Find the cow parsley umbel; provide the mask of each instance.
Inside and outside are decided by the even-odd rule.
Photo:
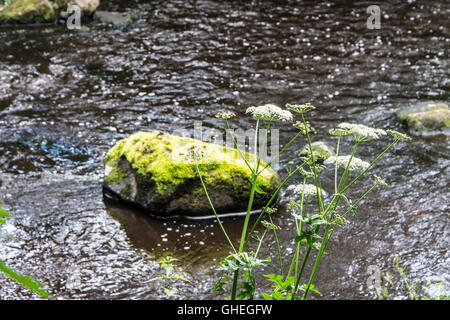
[[[402,141],[410,141],[411,139],[410,137],[402,133],[392,130],[389,129],[385,131],[397,140]]]
[[[330,157],[323,163],[328,164],[334,164],[341,168],[346,168],[348,164],[348,170],[353,171],[363,170],[367,168],[370,164],[369,163],[358,158],[353,156],[352,160],[351,161],[349,165],[349,163],[351,156],[352,155],[347,155],[343,156],[336,156],[338,157],[332,156]]]
[[[287,109],[299,114],[302,114],[315,109],[315,108],[312,104],[308,103],[300,105],[294,105],[286,104]]]
[[[316,188],[316,186],[312,184],[299,184],[297,185],[291,185],[287,187],[287,190],[292,192],[298,195],[302,195],[303,194],[309,196],[315,196],[317,195],[317,191],[321,192],[324,196],[326,193],[323,189],[319,188]]]
[[[337,126],[339,127],[337,128],[345,130],[350,134],[351,134],[355,141],[360,142],[365,142],[380,138],[380,136],[386,135],[386,131],[382,129],[378,129],[369,127],[361,124],[352,124],[345,122],[342,123]]]
[[[375,183],[378,185],[383,186],[387,186],[388,184],[380,177],[375,174],[374,173]]]
[[[216,118],[225,119],[223,120],[228,120],[236,116],[236,114],[235,113],[226,111],[227,112],[220,112],[216,114]]]
[[[301,121],[296,121],[293,125],[293,127],[297,128],[301,133],[305,135],[307,131],[308,132],[311,133],[315,132],[315,130],[310,124],[306,123],[306,125]]]
[[[293,116],[288,110],[284,110],[277,106],[273,104],[267,104],[262,106],[254,107],[249,107],[246,111],[246,113],[250,113],[255,118],[261,120],[272,121],[270,122],[277,121],[293,121]]]

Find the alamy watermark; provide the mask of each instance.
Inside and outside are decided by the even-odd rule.
[[[81,27],[81,8],[77,5],[69,5],[67,9],[66,14],[70,15],[68,16],[66,21],[66,25],[69,30],[75,30],[73,29],[79,30]]]
[[[381,10],[379,6],[375,5],[370,5],[366,10],[367,14],[371,14],[370,15],[367,20],[366,24],[367,28],[371,30],[376,29],[381,29]]]
[[[375,265],[370,265],[367,270],[367,272],[369,275],[366,282],[368,289],[375,289],[376,292],[381,292],[381,286],[382,282],[381,277],[381,270],[379,266]]]
[[[66,275],[67,277],[65,286],[67,290],[70,290],[79,289],[81,285],[81,271],[79,267],[75,266],[70,266],[66,268]]]

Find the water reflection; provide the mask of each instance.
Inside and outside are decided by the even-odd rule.
[[[137,247],[148,251],[157,258],[162,256],[169,255],[182,261],[183,265],[194,265],[206,267],[211,266],[215,266],[218,262],[229,254],[231,250],[226,239],[215,218],[197,220],[180,217],[168,218],[163,219],[151,216],[148,212],[109,200],[105,200],[106,209],[111,216],[121,223],[130,241]],[[242,217],[222,217],[221,220],[224,227],[236,247],[241,236],[242,226]],[[250,221],[251,223],[257,218],[253,215]]]

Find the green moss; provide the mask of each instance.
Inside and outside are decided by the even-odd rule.
[[[334,151],[324,142],[322,141],[312,142],[311,144],[313,151],[317,154],[319,158],[324,160],[327,159],[334,154]],[[310,153],[309,149],[309,145],[307,145],[299,152],[299,156],[308,156]]]
[[[49,1],[45,0],[14,0],[10,5],[4,6],[0,12],[0,23],[11,23],[9,24],[20,23],[47,22],[54,21],[56,18],[56,14],[54,9],[52,5]]]
[[[399,111],[397,114],[398,119],[406,124],[411,134],[427,134],[434,131],[448,130],[450,127],[450,108],[444,103],[423,103]]]
[[[434,130],[439,129],[445,127],[449,128],[450,116],[450,110],[446,109],[438,109],[440,110],[425,111],[421,112],[417,112],[409,114],[407,121],[409,127],[415,130],[420,131]]]
[[[105,177],[104,181],[113,186],[118,184],[122,182],[126,177],[126,172],[119,166],[114,166],[109,174]]]
[[[182,137],[168,135],[158,131],[137,133],[121,141],[109,151],[105,159],[105,164],[114,168],[118,166],[121,158],[125,157],[142,181],[153,181],[156,185],[157,192],[161,195],[170,195],[181,185],[198,178],[194,160],[192,158],[192,150],[197,150],[196,152],[203,155],[198,161],[199,169],[208,188],[216,189],[232,187],[235,193],[242,192],[243,196],[248,188],[251,172],[244,162],[238,155],[236,150],[213,144]],[[273,190],[280,183],[278,175],[269,168],[261,174],[261,179],[268,183],[267,190]],[[105,179],[106,182],[111,181],[115,183],[124,179],[121,172],[113,169]],[[251,159],[250,155],[246,152],[246,158]]]

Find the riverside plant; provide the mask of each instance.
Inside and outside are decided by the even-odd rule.
[[[50,294],[44,289],[42,284],[29,275],[25,275],[21,274],[12,268],[6,265],[4,261],[0,260],[0,272],[4,274],[11,279],[16,282],[23,287],[28,289],[43,298],[51,298]],[[11,215],[3,208],[0,202],[0,225],[4,225],[8,222],[4,219]]]
[[[411,140],[408,136],[393,130],[376,129],[360,124],[341,123],[334,129],[330,130],[330,135],[337,137],[336,152],[323,163],[334,167],[334,193],[328,197],[322,186],[320,175],[325,166],[317,163],[321,155],[313,151],[310,134],[314,129],[306,122],[305,114],[316,108],[309,103],[301,105],[286,104],[286,110],[272,104],[248,108],[246,112],[256,119],[253,159],[247,159],[239,148],[230,126],[229,120],[236,116],[231,112],[220,112],[216,117],[224,120],[227,131],[232,138],[239,155],[251,172],[250,182],[251,188],[247,209],[238,246],[234,245],[223,226],[211,200],[198,167],[198,154],[193,150],[193,156],[199,177],[207,199],[222,231],[226,238],[231,250],[230,255],[220,262],[219,269],[222,273],[213,290],[227,291],[227,284],[231,283],[230,299],[254,299],[258,295],[254,273],[257,268],[266,265],[271,259],[258,259],[258,254],[268,232],[273,232],[278,255],[279,273],[264,275],[273,284],[271,293],[260,292],[263,298],[282,300],[307,299],[310,291],[318,293],[313,283],[316,273],[327,247],[336,228],[349,222],[346,218],[350,212],[355,216],[358,205],[375,187],[387,185],[382,179],[374,174],[374,184],[353,203],[344,193],[366,174],[384,154],[400,141]],[[250,226],[250,215],[253,209],[253,202],[256,193],[264,193],[258,178],[263,171],[301,136],[307,141],[309,152],[295,167],[288,170],[288,175],[281,183],[257,217],[254,223]],[[281,249],[277,234],[281,229],[273,223],[272,216],[277,210],[271,207],[279,192],[295,176],[302,176],[303,183],[296,185],[290,185],[286,188],[296,194],[297,198],[291,201],[289,208],[295,221],[295,229],[292,236],[296,249],[288,269],[283,265]],[[293,112],[301,118],[292,125],[299,131],[266,165],[259,160],[267,142],[267,136],[272,124],[277,121],[288,122],[293,121]],[[394,140],[370,163],[356,157],[358,145],[381,138],[388,135]],[[354,145],[350,155],[339,155],[339,149],[342,138],[352,138]],[[264,124],[266,129],[262,143],[258,149],[258,128]],[[257,248],[254,252],[248,249],[250,239],[257,239]],[[261,223],[265,231],[260,235],[256,229]],[[312,271],[307,275],[305,271],[308,264],[312,264]],[[349,179],[351,172],[359,172],[353,179]],[[303,245],[305,250],[300,251]]]
[[[445,289],[443,281],[437,283],[433,283],[430,281],[424,284],[420,281],[412,283],[408,278],[404,268],[399,265],[399,258],[398,256],[394,258],[394,264],[393,262],[394,269],[400,278],[400,286],[404,286],[407,292],[407,299],[412,300],[450,300],[450,293]],[[398,296],[393,295],[394,288],[398,285],[394,283],[394,276],[389,272],[380,274],[380,284],[379,288],[375,287],[375,291],[379,300],[398,300],[403,299]],[[426,289],[437,292],[439,293],[433,297],[430,297],[425,294]]]
[[[144,282],[145,283],[156,281],[162,282],[164,286],[162,288],[163,292],[169,299],[178,293],[178,289],[173,287],[173,281],[181,280],[190,284],[192,282],[182,275],[176,272],[176,266],[174,263],[178,260],[172,257],[168,256],[164,257],[158,261],[160,268],[164,270],[163,276],[156,277]]]

